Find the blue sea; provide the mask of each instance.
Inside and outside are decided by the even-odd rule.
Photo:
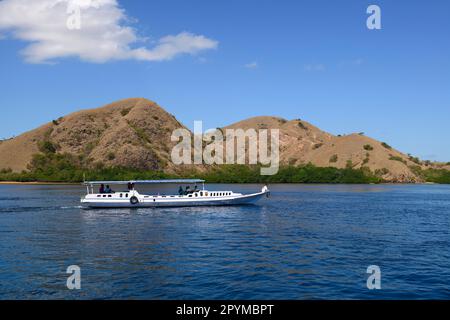
[[[81,185],[0,185],[0,299],[450,299],[450,185],[270,185],[271,197],[263,199],[255,205],[227,207],[83,210],[78,202],[85,191]],[[81,272],[81,290],[68,290],[67,285],[67,266],[78,265]],[[367,286],[367,267],[374,264],[380,268],[381,289],[369,290]],[[213,185],[208,186],[210,190],[230,190],[247,193],[260,190],[260,185]],[[159,192],[176,193],[179,186],[167,186]],[[143,192],[158,192],[147,187]]]

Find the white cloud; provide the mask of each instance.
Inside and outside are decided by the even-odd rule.
[[[249,63],[244,65],[245,67],[250,69],[254,69],[258,68],[259,65],[258,64],[255,60],[254,62]]]
[[[187,32],[182,32],[176,35],[168,35],[152,43],[154,47],[137,46],[146,39],[138,37],[136,30],[126,24],[130,19],[119,5],[117,0],[4,0],[0,2],[0,30],[9,36],[29,43],[22,52],[26,61],[32,63],[48,63],[60,58],[75,57],[88,62],[102,63],[113,60],[123,60],[130,59],[148,61],[159,61],[170,60],[181,54],[189,54],[193,55],[204,50],[217,48],[218,42],[201,35],[197,35]],[[78,7],[80,11],[80,29],[71,29],[67,26],[68,20],[76,12],[71,9]]]

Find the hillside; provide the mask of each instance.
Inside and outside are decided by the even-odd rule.
[[[177,174],[183,173],[188,166],[181,167],[173,165],[170,156],[172,148],[175,144],[170,138],[173,130],[185,127],[172,116],[154,102],[141,98],[134,98],[115,102],[99,108],[79,111],[52,121],[38,128],[11,139],[0,142],[0,169],[18,172],[36,169],[36,162],[42,167],[55,160],[56,166],[64,167],[67,161],[73,167],[92,169],[121,167],[139,171],[146,170]],[[423,182],[424,178],[420,171],[430,169],[450,169],[449,165],[424,162],[396,150],[386,144],[360,134],[354,134],[343,136],[335,136],[320,129],[305,121],[299,119],[290,121],[276,117],[254,117],[223,128],[244,129],[272,129],[276,128],[280,130],[280,160],[282,166],[303,166],[310,163],[317,167],[330,167],[369,170],[383,180],[393,182]],[[207,171],[208,166],[196,166],[202,172]],[[55,159],[53,155],[61,155],[61,159]],[[214,165],[210,170],[218,169]]]
[[[387,181],[398,182],[420,182],[423,180],[412,171],[411,167],[418,166],[422,169],[426,169],[432,165],[426,164],[395,149],[386,144],[360,134],[352,134],[344,136],[336,136],[321,130],[307,122],[299,119],[288,121],[284,119],[275,117],[254,117],[223,128],[235,129],[239,128],[246,129],[252,128],[267,129],[275,128],[280,130],[280,162],[285,165],[302,165],[311,163],[319,167],[330,167],[345,168],[350,167],[354,169],[366,167]]]
[[[45,149],[53,149],[58,153],[67,153],[75,155],[81,159],[84,164],[90,167],[100,164],[107,166],[119,166],[140,169],[161,169],[170,167],[170,154],[173,144],[170,140],[171,132],[177,128],[184,127],[174,117],[165,111],[155,103],[145,99],[136,98],[118,101],[97,109],[79,111],[58,119],[0,144],[0,169],[10,168],[14,171],[26,170],[34,154],[47,151]]]

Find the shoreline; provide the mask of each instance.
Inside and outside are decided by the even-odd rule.
[[[64,182],[38,182],[40,181],[26,182],[8,181],[0,181],[0,185],[78,185],[82,183]]]
[[[437,183],[432,182],[414,183],[392,183],[388,182],[382,183],[300,183],[302,182],[294,183],[290,183],[274,182],[270,185],[283,184],[293,184],[316,185],[440,185]],[[0,185],[82,185],[84,182],[42,182],[36,181],[30,182],[4,181],[0,181]],[[224,182],[209,182],[211,183],[205,182],[211,184],[262,184],[257,182],[232,183]]]

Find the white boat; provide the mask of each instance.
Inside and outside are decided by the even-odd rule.
[[[204,180],[196,179],[177,179],[175,180],[143,180],[121,181],[88,181],[83,183],[87,189],[87,194],[81,199],[81,203],[84,207],[93,208],[134,208],[157,207],[217,206],[250,204],[255,202],[261,198],[269,195],[269,189],[265,185],[260,192],[249,194],[236,193],[232,191],[210,191],[205,189]],[[194,185],[192,184],[202,183],[202,190],[195,190],[176,195],[148,195],[140,194],[135,188],[135,184],[164,184],[175,184],[179,185],[186,184]],[[124,191],[115,191],[94,193],[94,187],[101,186],[113,186],[122,185],[128,189]]]

